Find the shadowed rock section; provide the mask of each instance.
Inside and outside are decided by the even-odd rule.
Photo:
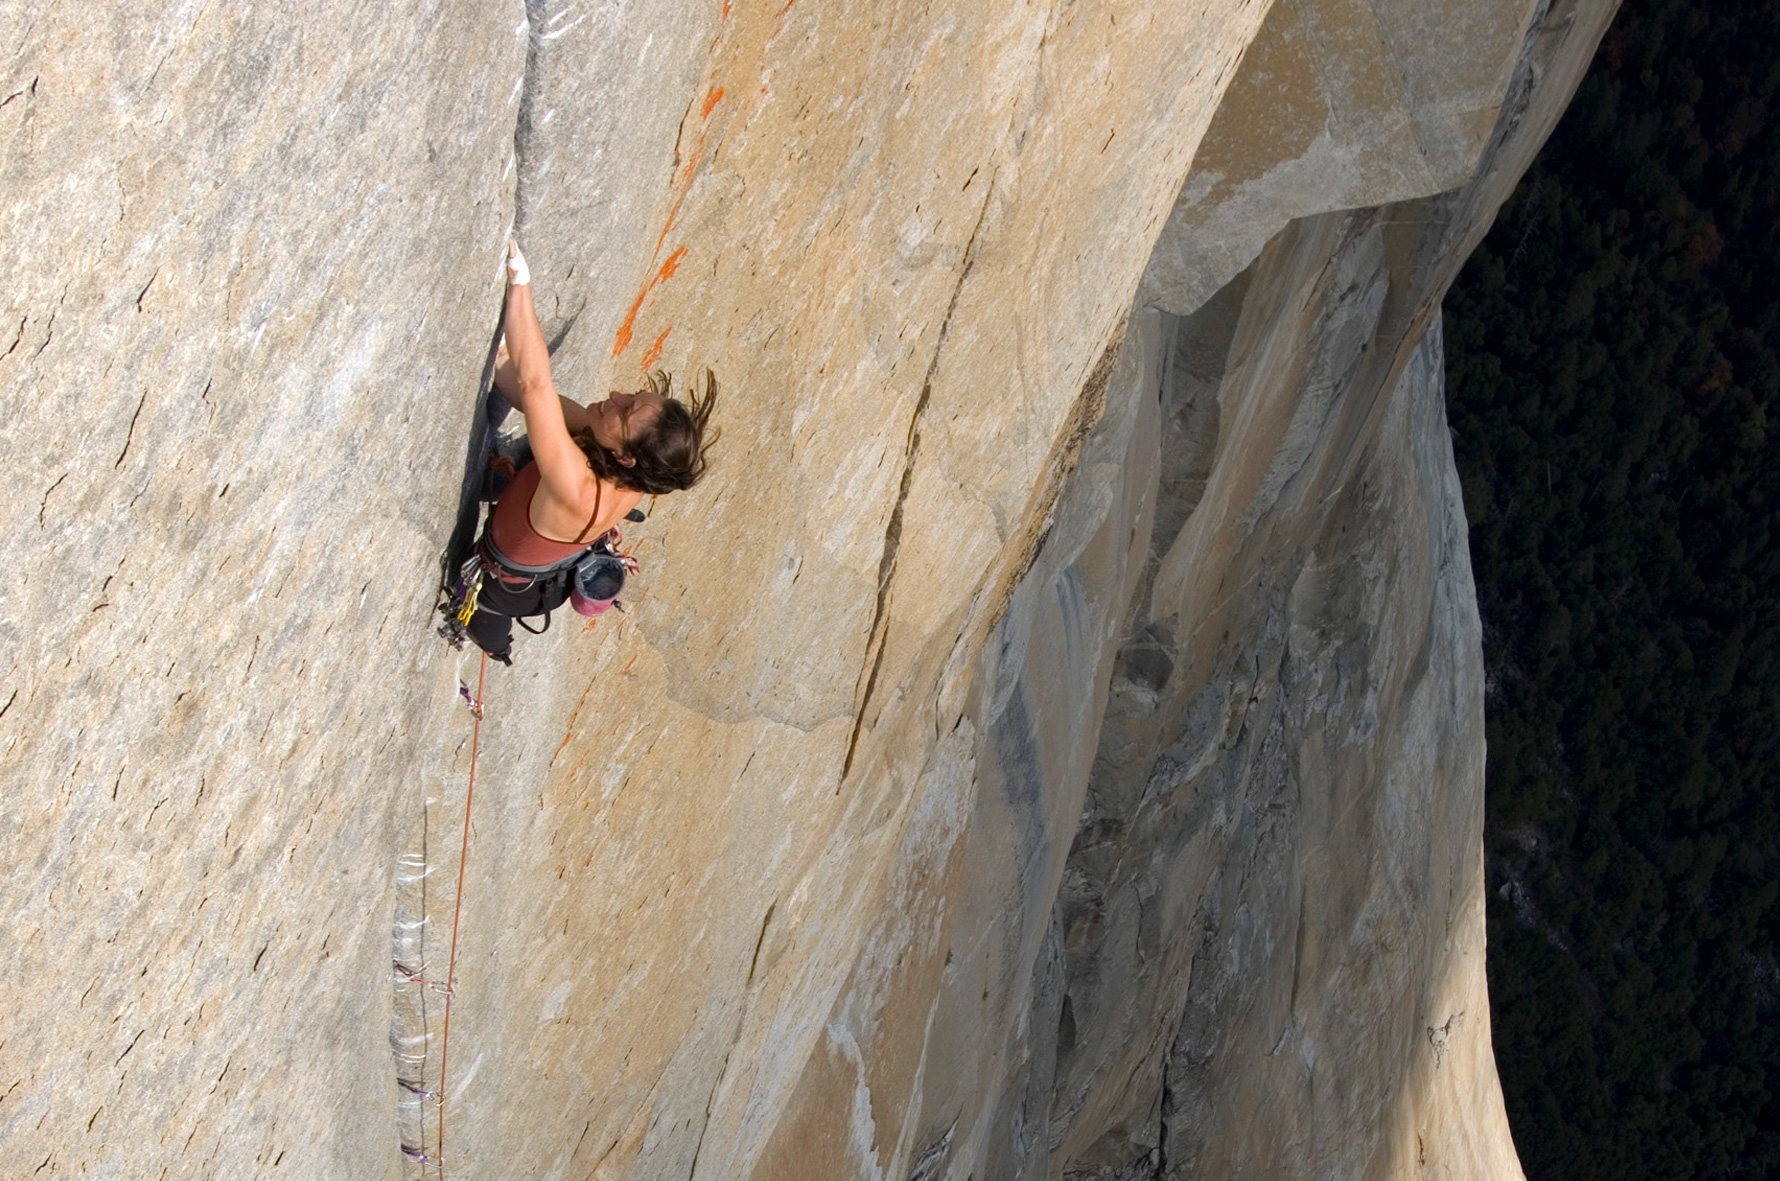
[[[399,1145],[437,1148],[438,992],[451,911],[472,724],[456,692],[477,670],[433,638],[430,611],[480,393],[507,226],[523,234],[562,391],[586,400],[659,366],[719,374],[724,438],[711,481],[651,515],[630,617],[556,626],[488,682],[444,1097],[447,1167],[456,1176],[773,1179],[1513,1174],[1482,995],[1475,617],[1439,407],[1436,314],[1442,289],[1562,107],[1606,20],[1606,6],[1257,0],[1219,5],[950,3],[427,3],[395,12],[324,2],[295,17],[202,4],[113,6],[103,17],[33,2],[0,15],[7,257],[0,265],[9,466],[0,614],[0,840],[10,952],[0,959],[0,1172],[10,1175],[419,1176]]]

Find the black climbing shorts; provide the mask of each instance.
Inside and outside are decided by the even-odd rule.
[[[513,619],[546,616],[546,628],[549,613],[568,600],[571,581],[567,571],[557,571],[536,577],[531,583],[520,586],[508,584],[492,572],[484,572],[477,609],[468,624],[467,629],[473,641],[488,654],[504,661],[510,659]]]

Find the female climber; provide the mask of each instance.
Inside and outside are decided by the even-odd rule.
[[[533,304],[526,261],[516,245],[509,242],[502,344],[495,371],[495,386],[524,417],[533,460],[515,474],[493,510],[478,545],[482,575],[467,630],[474,642],[496,660],[509,663],[513,619],[547,614],[569,598],[573,566],[647,496],[693,487],[706,471],[706,453],[716,434],[707,430],[717,393],[715,381],[707,371],[705,392],[684,403],[672,396],[669,378],[652,372],[646,390],[614,394],[586,407],[558,394],[552,381],[548,350]]]

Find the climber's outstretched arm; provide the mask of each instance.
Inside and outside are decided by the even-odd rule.
[[[494,375],[495,388],[514,406],[518,407],[518,382],[517,369],[512,360],[503,337],[499,347]],[[585,405],[559,394],[561,406],[567,428],[571,435],[591,425]]]
[[[505,340],[513,371],[512,390],[502,390],[525,418],[534,459],[539,468],[541,491],[574,512],[595,496],[595,481],[584,454],[571,438],[563,399],[557,394],[551,376],[548,349],[536,315],[529,284],[529,272],[516,247],[510,246],[509,279],[503,323]]]
[[[504,343],[509,365],[502,391],[530,422],[534,415],[558,401],[551,375],[549,353],[536,315],[529,283],[510,282],[507,289],[503,325]],[[497,366],[497,380],[502,376]]]

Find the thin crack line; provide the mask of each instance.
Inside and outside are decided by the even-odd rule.
[[[114,465],[114,470],[120,467],[132,443],[134,430],[145,403],[148,390],[144,389],[129,426],[124,447]]]
[[[920,428],[929,404],[932,386],[962,290],[976,262],[978,237],[993,196],[997,174],[992,174],[976,221],[965,248],[962,266],[941,322],[939,333],[922,383],[921,394],[910,420],[902,476],[896,501],[886,527],[884,547],[880,562],[877,598],[866,650],[870,667],[858,696],[855,717],[836,794],[847,779],[855,758],[865,715],[873,696],[883,660],[888,624],[888,605],[893,584],[905,510],[921,438]]]

